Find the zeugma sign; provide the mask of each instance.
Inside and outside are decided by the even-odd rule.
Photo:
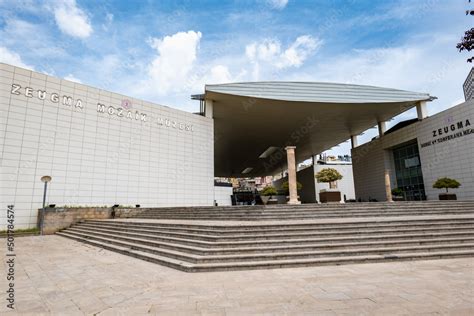
[[[76,100],[69,96],[65,95],[61,95],[57,93],[47,93],[46,90],[40,90],[42,89],[34,90],[33,88],[29,87],[22,88],[20,84],[12,84],[11,94],[18,95],[24,94],[27,98],[36,98],[42,100],[49,100],[54,103],[61,103],[66,106],[73,106],[80,109],[83,109],[83,103],[81,99],[76,99]]]
[[[470,136],[474,135],[474,130],[471,126],[470,119],[466,118],[458,121],[454,121],[452,117],[448,117],[445,121],[445,125],[432,130],[432,140],[425,142],[421,144],[421,148],[423,148],[442,143],[456,139],[461,137]]]

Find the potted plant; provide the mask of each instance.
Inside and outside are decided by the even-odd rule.
[[[453,179],[445,177],[444,178],[440,178],[433,184],[433,188],[440,189],[446,189],[446,193],[443,193],[439,194],[439,200],[457,200],[457,198],[456,194],[450,193],[449,194],[448,189],[453,189],[461,187],[461,183],[454,179]]]
[[[337,181],[342,179],[343,177],[336,169],[332,168],[324,168],[318,172],[315,176],[318,182],[329,183],[329,190],[324,189],[320,191],[319,195],[321,203],[332,202],[341,202],[341,193],[337,189]]]
[[[270,185],[268,186],[267,186],[260,192],[260,196],[264,205],[268,205],[267,204],[272,197],[273,196],[278,194],[278,193],[275,187]]]
[[[390,192],[392,192],[393,200],[396,201],[403,201],[405,200],[404,196],[404,192],[403,189],[399,188],[395,188]]]

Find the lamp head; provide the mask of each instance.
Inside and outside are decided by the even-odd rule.
[[[41,176],[41,181],[44,183],[46,183],[50,182],[52,178],[49,176],[43,176],[42,178]]]

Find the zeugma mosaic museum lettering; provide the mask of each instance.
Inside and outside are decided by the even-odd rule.
[[[114,106],[110,105],[108,106],[102,103],[97,103],[97,113],[102,114],[107,114],[113,116],[117,116],[136,121],[145,122],[153,122],[157,125],[171,128],[188,132],[194,132],[194,125],[162,117],[157,117],[155,118],[145,113],[132,109],[132,102],[127,99],[122,100],[120,105]],[[23,95],[29,98],[36,98],[40,100],[49,100],[54,103],[61,104],[68,107],[73,107],[80,111],[84,111],[84,102],[80,99],[75,99],[67,95],[61,95],[55,92],[50,93],[45,90],[38,89],[36,90],[30,87],[23,87],[19,84],[12,84],[11,90],[11,94],[18,95]]]
[[[455,121],[452,116],[445,119],[445,125],[433,130],[432,133],[432,140],[428,141],[421,144],[421,148],[427,147],[455,139],[466,136],[470,136],[474,135],[474,130],[471,126],[470,118],[465,118],[458,121]]]

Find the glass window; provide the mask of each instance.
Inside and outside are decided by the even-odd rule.
[[[404,146],[394,149],[393,153],[397,183],[398,187],[403,188],[407,199],[410,200],[415,200],[426,199],[424,190],[424,186],[422,173],[417,142],[413,142]]]

